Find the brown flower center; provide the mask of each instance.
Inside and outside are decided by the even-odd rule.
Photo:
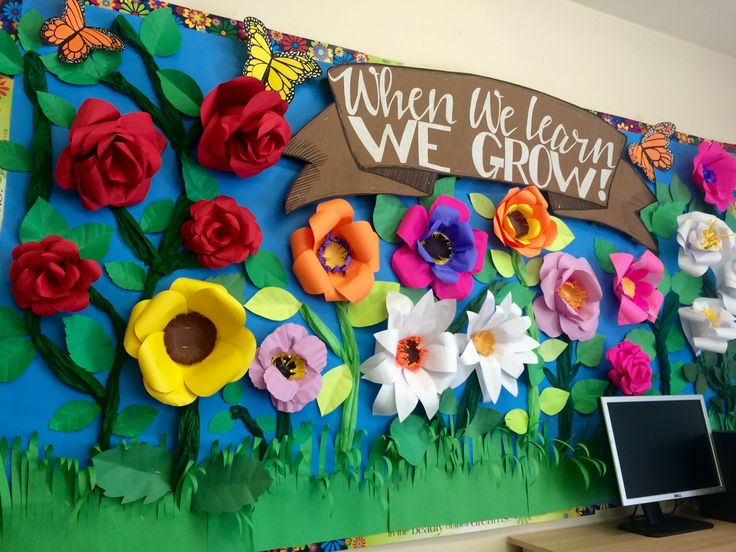
[[[495,338],[492,332],[488,330],[483,330],[478,332],[471,337],[476,350],[481,356],[488,356],[493,353],[495,346]]]
[[[508,213],[507,218],[513,229],[514,229],[515,237],[520,238],[526,236],[529,232],[530,227],[527,219],[525,215],[518,210]]]
[[[212,321],[198,312],[178,315],[169,322],[164,330],[164,342],[167,353],[175,362],[186,365],[191,365],[202,361],[213,351],[216,342],[217,330]]]
[[[281,353],[273,356],[272,361],[274,365],[285,378],[290,379],[300,379],[304,377],[306,373],[305,363],[301,357],[297,355],[289,353]]]
[[[396,362],[402,367],[414,371],[419,370],[422,366],[423,359],[427,351],[421,347],[422,339],[418,336],[411,336],[400,340],[397,346],[396,357]]]
[[[450,238],[445,234],[441,232],[434,232],[420,243],[427,252],[438,265],[446,264],[451,258],[453,248]]]

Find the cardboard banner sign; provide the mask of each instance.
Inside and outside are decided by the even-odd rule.
[[[329,68],[328,79],[335,101],[294,136],[284,154],[307,162],[290,189],[284,205],[287,213],[311,202],[337,196],[385,193],[412,196],[431,195],[437,175],[451,175],[506,183],[510,185],[534,185],[548,194],[551,209],[558,215],[601,223],[623,232],[654,251],[658,245],[639,218],[638,211],[656,199],[630,164],[620,158],[626,144],[626,137],[592,113],[537,91],[494,79],[474,75],[374,64],[348,64]]]

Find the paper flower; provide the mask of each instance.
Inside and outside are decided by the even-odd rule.
[[[322,387],[322,373],[327,361],[327,352],[325,344],[315,336],[309,335],[304,327],[290,323],[281,326],[264,339],[249,370],[249,377],[256,388],[269,391],[274,407],[279,411],[291,413],[299,411],[316,398]]]
[[[124,338],[124,346],[129,355],[138,359],[145,387],[149,394],[161,402],[175,406],[189,405],[199,396],[210,396],[230,382],[236,381],[244,375],[253,361],[256,349],[254,335],[244,327],[246,315],[243,307],[222,285],[186,278],[179,278],[172,283],[169,290],[162,291],[149,300],[141,301],[133,307]]]
[[[540,272],[542,296],[534,300],[533,307],[538,327],[550,337],[558,337],[562,332],[574,340],[584,341],[592,338],[597,330],[602,292],[599,284],[588,261],[583,258],[577,258],[565,253],[557,252],[545,254]]]
[[[714,205],[721,211],[725,211],[734,200],[734,191],[736,187],[736,159],[722,148],[718,143],[711,141],[703,141],[698,148],[698,152],[693,161],[692,181],[704,192],[704,198],[707,203]]]
[[[723,303],[727,311],[733,315],[736,315],[736,258],[734,258],[735,251],[730,251],[727,258],[713,268],[716,276],[717,288],[717,292]]]
[[[469,223],[470,213],[465,204],[447,195],[440,195],[434,202],[428,213],[424,207],[417,205],[408,210],[396,231],[404,243],[392,256],[391,265],[401,283],[408,288],[425,288],[430,285],[439,299],[461,299],[467,297],[473,286],[472,274],[482,271],[487,243],[487,234],[479,230],[473,230]]]
[[[645,320],[652,322],[656,320],[663,301],[663,295],[656,288],[661,281],[664,270],[663,264],[657,256],[647,250],[636,261],[632,255],[625,253],[612,253],[610,257],[616,272],[613,282],[614,293],[619,298],[620,304],[618,315],[618,325],[639,323]]]
[[[734,235],[724,221],[712,215],[694,211],[677,217],[678,226],[677,235],[677,241],[681,248],[678,254],[678,264],[680,269],[690,275],[696,277],[703,275],[710,268],[722,262],[724,250],[729,250],[734,247]]]
[[[291,236],[291,247],[293,258],[293,272],[307,294],[323,294],[326,301],[348,301],[352,303],[360,301],[371,291],[374,281],[374,273],[379,270],[379,238],[367,221],[353,221],[354,212],[352,207],[345,199],[335,199],[318,204],[314,215],[309,218],[309,227],[297,229]]]
[[[373,415],[397,415],[402,421],[413,411],[418,402],[422,403],[428,417],[432,419],[439,407],[439,395],[450,386],[456,375],[458,350],[454,335],[446,331],[455,316],[456,300],[442,300],[435,302],[431,291],[425,294],[415,306],[408,297],[396,292],[388,292],[386,300],[388,314],[388,328],[375,334],[375,353],[360,366],[364,379],[382,385],[373,405]]]
[[[704,298],[697,298],[690,307],[679,308],[679,314],[683,330],[688,341],[696,354],[703,350],[722,354],[726,352],[729,340],[736,339],[736,319],[724,307],[723,303],[720,299]]]
[[[647,392],[651,387],[652,370],[650,357],[647,353],[643,352],[640,346],[629,341],[625,340],[607,351],[606,358],[611,365],[608,375],[609,380],[626,395],[641,395]]]
[[[508,390],[513,396],[517,396],[518,390],[517,380],[523,372],[526,364],[537,362],[537,355],[532,351],[539,346],[538,342],[526,334],[532,322],[512,300],[511,294],[506,295],[501,304],[497,305],[493,294],[489,291],[478,313],[468,312],[468,326],[466,334],[456,334],[460,355],[457,375],[452,384],[453,389],[463,383],[475,369],[483,394],[483,402],[497,402],[502,387]]]
[[[548,213],[548,204],[538,189],[534,186],[528,186],[522,189],[518,188],[510,189],[503,200],[498,204],[493,221],[494,233],[502,243],[527,257],[533,257],[539,255],[542,249],[552,244],[557,237],[557,226]]]

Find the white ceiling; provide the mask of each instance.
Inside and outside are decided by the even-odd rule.
[[[732,0],[571,0],[576,3],[693,43],[732,56],[736,57],[736,1]],[[657,52],[650,52],[652,63],[656,63]]]

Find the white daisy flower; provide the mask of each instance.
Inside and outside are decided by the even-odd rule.
[[[678,266],[684,272],[695,277],[703,275],[709,268],[718,265],[723,260],[724,252],[729,250],[733,247],[734,235],[724,221],[710,214],[695,211],[677,217],[678,226],[677,235],[677,241],[681,248],[678,255]]]
[[[694,351],[697,355],[703,350],[724,354],[726,352],[729,340],[736,339],[736,319],[724,307],[723,303],[720,299],[706,298],[697,298],[690,307],[679,308],[679,315],[685,335]]]

